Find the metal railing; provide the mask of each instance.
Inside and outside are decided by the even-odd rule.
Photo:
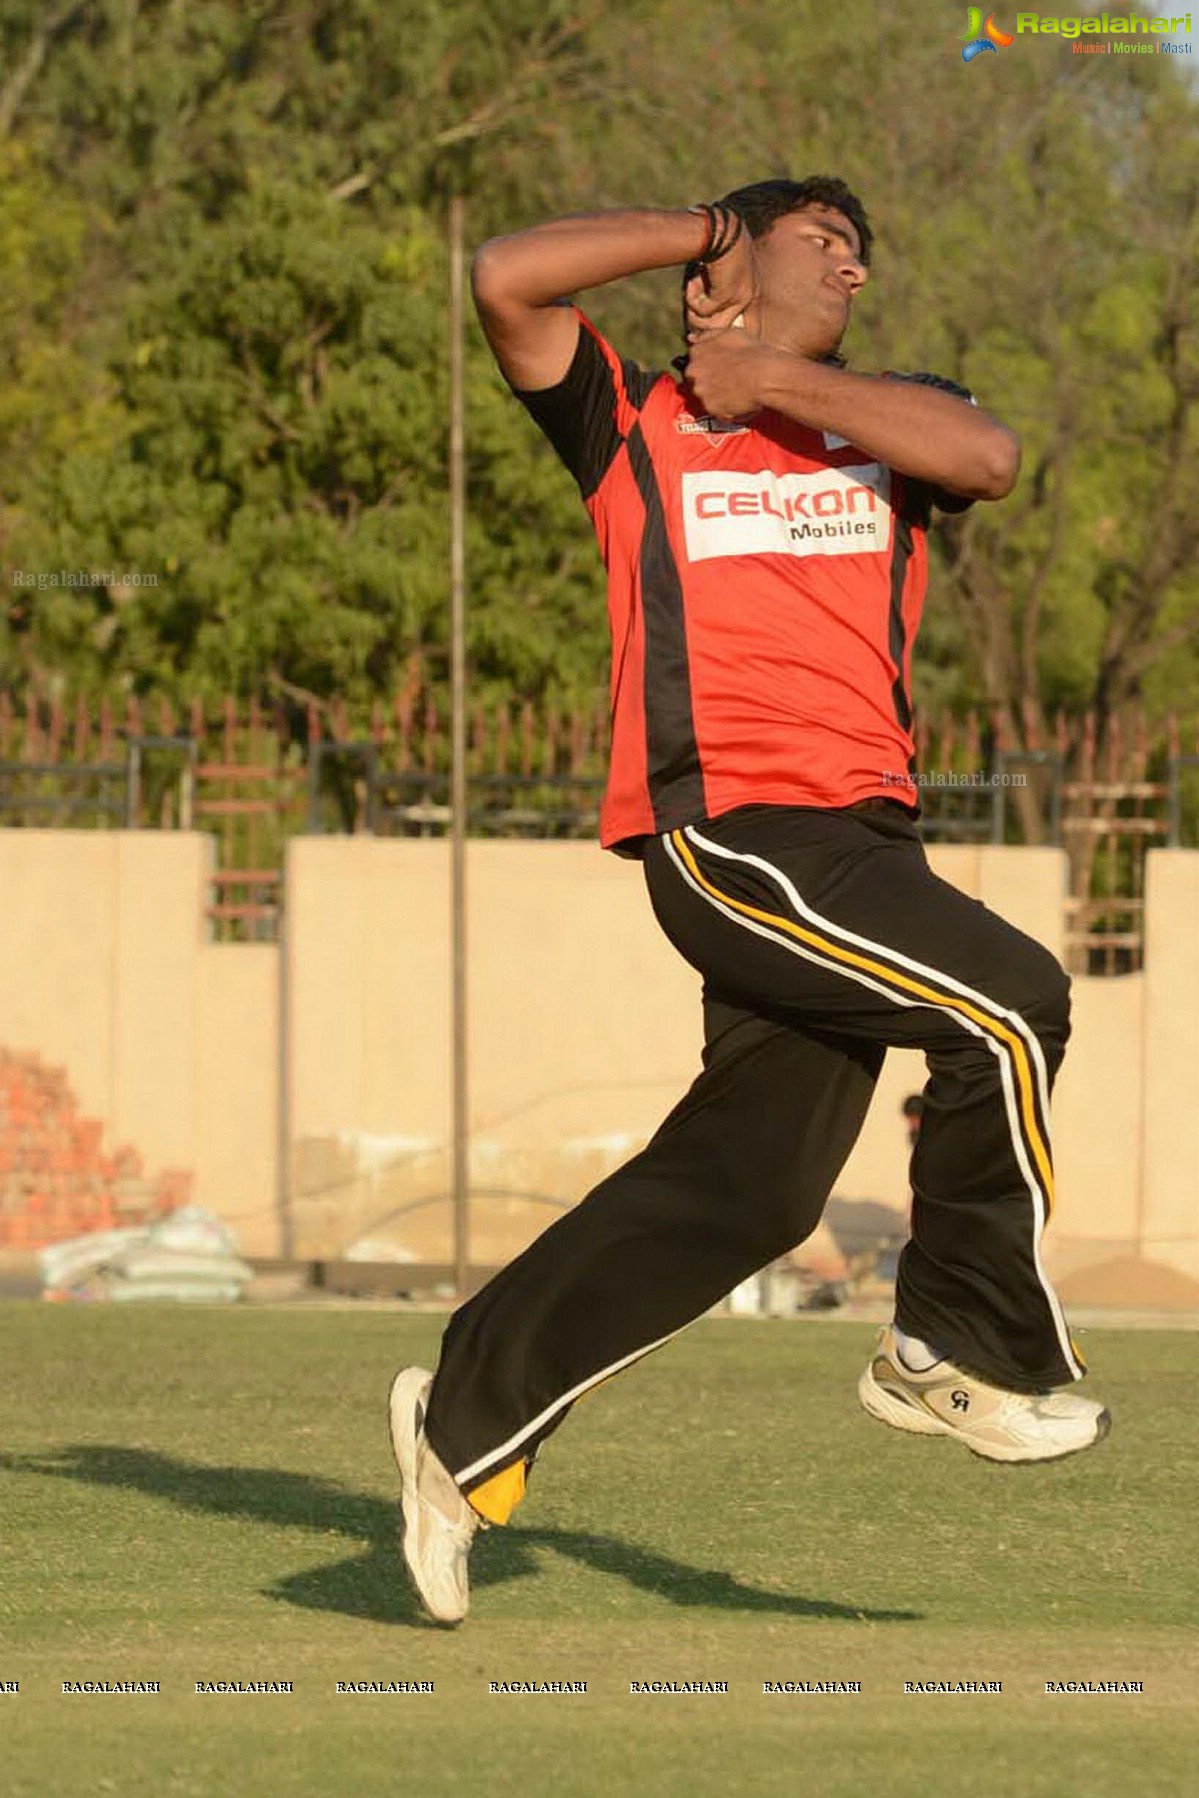
[[[301,833],[430,837],[450,834],[448,736],[441,701],[412,678],[389,713],[376,704],[365,727],[354,729],[345,705],[223,705],[215,720],[194,705],[184,721],[162,704],[154,730],[135,701],[120,721],[111,708],[26,703],[23,716],[0,692],[0,827],[184,828],[209,832],[215,845],[207,918],[217,940],[264,942],[278,937],[285,842]],[[1199,845],[1199,746],[1185,753],[1174,726],[1109,734],[1099,756],[1094,721],[1056,722],[1051,744],[1007,747],[1002,732],[974,718],[919,722],[921,766],[942,776],[922,787],[923,834],[930,843],[1042,843],[1065,847],[1070,865],[1066,955],[1073,970],[1116,974],[1141,966],[1145,852],[1152,845]],[[585,839],[596,833],[607,755],[607,709],[597,702],[566,710],[500,704],[472,712],[466,788],[468,832],[475,837]]]

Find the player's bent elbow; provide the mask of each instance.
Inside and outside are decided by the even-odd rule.
[[[531,290],[528,257],[508,253],[514,239],[497,238],[485,242],[474,254],[471,264],[471,287],[476,309],[489,335],[493,335],[492,327],[505,333],[522,333],[531,327],[535,335],[542,327],[538,322],[562,307],[565,301],[555,295]]]
[[[989,441],[984,471],[984,484],[978,494],[979,499],[1001,500],[1015,488],[1021,461],[1020,441],[1004,427],[994,432]]]
[[[473,257],[471,272],[473,297],[483,330],[504,376],[518,390],[544,390],[560,383],[570,368],[578,340],[578,322],[569,306],[561,300],[534,301],[513,288],[509,261],[504,251],[504,239],[485,243]]]
[[[471,263],[471,287],[476,307],[481,315],[502,311],[506,299],[512,297],[506,293],[503,277],[503,255],[497,252],[501,240],[492,239],[484,243],[476,250]]]
[[[519,238],[500,238],[487,239],[475,252],[471,262],[471,289],[477,311],[483,320],[517,317],[554,303],[552,296],[547,296],[539,290],[526,248],[519,244]]]

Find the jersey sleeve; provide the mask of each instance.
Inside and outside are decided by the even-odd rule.
[[[923,513],[922,522],[927,525],[933,507],[947,513],[963,513],[975,502],[971,498],[932,484],[913,480],[908,483],[914,508]],[[933,387],[976,406],[978,401],[969,389],[952,379],[926,372],[906,374],[888,372],[889,379]]]
[[[512,389],[576,481],[584,500],[592,498],[637,420],[641,408],[659,376],[618,355],[585,316],[575,308],[580,328],[575,355],[563,380],[553,387],[537,390]]]

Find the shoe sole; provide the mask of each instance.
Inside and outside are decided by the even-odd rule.
[[[399,1533],[402,1559],[408,1584],[428,1620],[441,1628],[457,1628],[463,1618],[448,1619],[437,1616],[430,1607],[408,1554],[407,1543],[410,1531],[416,1532],[416,1469],[417,1431],[413,1428],[417,1405],[423,1402],[431,1383],[431,1376],[426,1369],[408,1368],[397,1374],[390,1389],[388,1411],[390,1441],[401,1483],[400,1513],[401,1525]]]
[[[1062,1459],[1095,1445],[1106,1437],[1111,1428],[1111,1415],[1105,1408],[1096,1417],[1094,1435],[1084,1442],[1043,1454],[1031,1453],[1024,1449],[996,1444],[982,1444],[974,1441],[961,1430],[894,1394],[876,1380],[872,1367],[868,1367],[858,1381],[858,1396],[863,1407],[872,1417],[891,1426],[913,1434],[946,1436],[960,1440],[975,1456],[1006,1464],[1049,1462]]]

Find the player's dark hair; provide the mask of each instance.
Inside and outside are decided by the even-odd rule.
[[[799,181],[783,178],[775,178],[747,185],[722,195],[723,203],[732,206],[742,218],[752,238],[757,239],[765,235],[778,219],[812,205],[820,205],[839,211],[852,223],[858,235],[863,266],[869,265],[873,235],[863,204],[841,178],[825,175],[814,175]]]

